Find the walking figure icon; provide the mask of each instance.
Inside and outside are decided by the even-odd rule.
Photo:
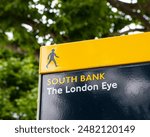
[[[48,56],[48,62],[46,66],[47,69],[48,67],[48,66],[51,62],[55,62],[54,63],[56,67],[58,66],[56,62],[55,57],[59,58],[55,53],[55,49],[52,49],[50,54]]]

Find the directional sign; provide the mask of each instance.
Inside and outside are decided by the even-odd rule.
[[[40,72],[39,89],[39,102],[38,119],[53,120],[117,120],[135,120],[150,119],[150,47],[148,44],[150,41],[150,33],[145,33],[128,36],[123,36],[96,40],[92,40],[62,44],[51,46],[42,46],[40,52],[40,67],[39,74]]]

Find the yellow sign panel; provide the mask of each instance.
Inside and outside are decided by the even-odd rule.
[[[75,70],[91,68],[110,66],[127,64],[145,62],[149,62],[150,60],[150,33],[143,33],[141,34],[132,35],[126,36],[121,36],[109,38],[100,39],[96,40],[89,40],[85,41],[68,43],[55,45],[51,46],[42,46],[40,50],[40,68],[39,72],[42,74],[47,73],[58,72]]]

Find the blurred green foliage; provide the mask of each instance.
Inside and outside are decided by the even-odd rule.
[[[23,0],[1,0],[0,3],[0,119],[36,119],[37,103],[38,79],[38,67],[39,49],[41,45],[59,43],[106,37],[111,36],[123,34],[119,32],[124,27],[133,23],[137,25],[141,25],[142,27],[141,31],[146,31],[150,30],[149,18],[150,16],[149,8],[150,2],[149,0],[138,0],[138,3],[125,5],[127,4],[121,2],[119,3],[115,0]],[[119,8],[118,10],[114,8],[113,7]]]
[[[3,119],[35,119],[36,106],[37,91],[38,67],[38,63],[33,60],[35,59],[31,56],[22,57],[22,58],[18,55],[13,55],[13,52],[9,50],[3,49],[1,49],[0,52],[0,110],[0,118]]]

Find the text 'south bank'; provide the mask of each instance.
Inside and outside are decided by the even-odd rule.
[[[59,119],[64,120],[112,120],[121,119],[125,120],[146,119],[150,119],[150,45],[149,47],[150,39],[150,33],[143,33],[134,35],[100,39],[98,40],[92,40],[77,42],[62,44],[51,46],[43,46],[40,50],[40,67],[39,74],[40,72],[39,89],[39,110],[38,119],[46,119],[55,120]]]

